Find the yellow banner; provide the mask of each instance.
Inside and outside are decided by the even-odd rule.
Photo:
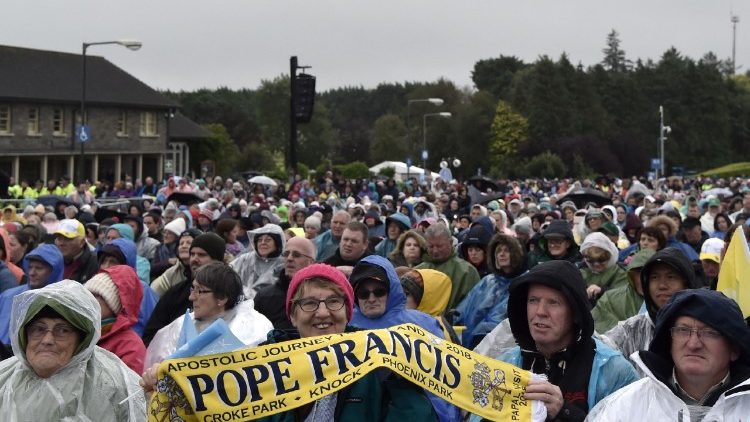
[[[258,347],[242,349],[230,353],[164,361],[159,367],[157,389],[149,404],[149,421],[173,421],[177,417],[187,421],[236,421],[256,419],[303,406],[350,385],[377,368],[387,368],[428,391],[465,410],[491,420],[514,421],[531,421],[531,402],[523,397],[531,373],[508,364],[480,355],[437,337],[413,324],[403,324],[396,327],[306,338]]]

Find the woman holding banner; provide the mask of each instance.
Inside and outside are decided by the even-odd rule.
[[[196,271],[189,296],[193,310],[189,317],[180,317],[157,332],[147,349],[146,362],[147,373],[155,374],[156,369],[151,367],[168,357],[176,350],[184,322],[188,320],[195,325],[196,331],[200,333],[219,318],[224,319],[232,333],[244,344],[254,346],[266,339],[266,333],[274,327],[267,318],[256,311],[252,300],[243,300],[242,285],[238,274],[226,264],[219,262],[212,262],[201,267]]]
[[[338,392],[324,397],[311,404],[260,419],[267,422],[296,421],[381,421],[386,420],[437,421],[437,416],[422,389],[385,369],[380,369],[371,372]],[[300,338],[354,331],[348,325],[353,313],[354,293],[350,284],[344,275],[333,267],[323,264],[314,264],[296,273],[291,282],[287,293],[286,312],[296,329],[292,331],[275,330],[269,333],[269,342],[275,343]]]

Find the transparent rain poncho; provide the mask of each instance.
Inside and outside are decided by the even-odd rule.
[[[645,373],[645,378],[615,392],[601,401],[589,412],[586,421],[595,422],[631,422],[654,421],[696,422],[716,422],[745,420],[750,413],[750,379],[722,394],[712,406],[687,405],[679,398],[664,384],[655,377],[637,353],[630,357],[635,363],[641,373]]]
[[[100,307],[93,295],[80,283],[70,280],[64,280],[39,289],[26,291],[14,298],[10,328],[12,348],[15,356],[0,363],[0,407],[4,421],[146,421],[146,400],[138,383],[139,376],[125,365],[118,357],[96,345],[101,335]],[[50,306],[66,317],[71,324],[82,330],[84,334],[80,349],[65,366],[48,378],[40,378],[30,366],[20,342],[19,333],[31,317],[30,313],[37,313],[42,305]]]

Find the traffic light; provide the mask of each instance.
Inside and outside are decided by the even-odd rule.
[[[315,76],[303,73],[298,75],[297,75],[294,81],[294,94],[295,120],[299,123],[306,123],[310,121],[312,116],[315,96]]]

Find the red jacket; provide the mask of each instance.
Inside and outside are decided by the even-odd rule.
[[[116,355],[129,367],[138,374],[143,373],[146,349],[142,340],[132,328],[136,324],[143,295],[143,289],[138,277],[132,268],[126,265],[117,265],[101,271],[108,273],[118,289],[122,308],[110,330],[101,336],[98,345]]]

